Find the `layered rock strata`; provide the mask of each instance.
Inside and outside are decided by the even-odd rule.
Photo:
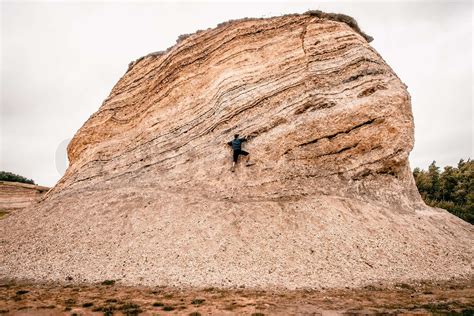
[[[42,186],[35,185],[23,183],[13,182],[0,181],[0,211],[12,211],[25,208],[35,203],[41,199],[41,198],[50,188]]]

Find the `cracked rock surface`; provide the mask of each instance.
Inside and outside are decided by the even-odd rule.
[[[408,155],[414,144],[414,128],[409,94],[400,79],[361,35],[344,23],[307,14],[271,18],[237,20],[187,36],[167,51],[147,55],[132,63],[101,106],[78,131],[68,147],[70,165],[64,176],[39,204],[11,215],[0,223],[0,276],[38,280],[102,281],[106,279],[119,279],[126,284],[232,287],[290,288],[357,287],[376,282],[405,282],[472,277],[473,226],[443,210],[426,207],[418,194],[408,163]],[[250,138],[244,145],[255,164],[249,168],[239,163],[234,173],[230,173],[231,151],[227,143],[235,133]]]

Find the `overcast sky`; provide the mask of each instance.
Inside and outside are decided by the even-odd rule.
[[[472,22],[473,8],[471,1],[455,2],[444,1],[338,2],[206,2],[202,1],[188,2],[16,2],[1,2],[1,71],[0,170],[13,172],[35,180],[38,184],[52,186],[58,181],[66,165],[65,146],[89,116],[97,110],[114,85],[126,71],[129,62],[149,53],[171,47],[179,35],[215,26],[225,20],[247,17],[267,17],[290,13],[301,13],[311,9],[342,13],[353,16],[365,32],[374,37],[373,46],[406,84],[411,95],[415,122],[415,147],[410,156],[411,166],[426,168],[433,159],[441,166],[456,164],[459,159],[473,157],[473,74],[472,59],[473,27]]]

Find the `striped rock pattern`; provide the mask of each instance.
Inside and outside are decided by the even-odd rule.
[[[66,173],[31,216],[23,212],[2,221],[2,251],[9,254],[1,259],[0,273],[17,278],[62,280],[68,276],[80,281],[119,279],[126,283],[159,285],[281,287],[287,288],[360,286],[374,282],[389,282],[472,276],[472,251],[469,246],[473,227],[443,210],[428,208],[420,199],[407,163],[414,140],[410,97],[405,86],[364,37],[344,23],[308,14],[264,19],[247,19],[234,21],[184,37],[171,49],[145,56],[130,64],[127,72],[113,88],[109,96],[77,133],[68,147],[70,165]],[[239,164],[234,174],[230,172],[231,151],[227,143],[235,133],[250,138],[243,148],[250,152],[255,165],[248,167]],[[12,229],[21,222],[27,231],[20,235]]]
[[[29,206],[38,201],[50,188],[46,187],[24,183],[12,182],[0,181],[0,211],[12,211],[17,209],[21,209]]]

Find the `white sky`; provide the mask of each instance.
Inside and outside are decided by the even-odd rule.
[[[267,17],[290,13],[301,13],[311,9],[348,14],[354,17],[365,32],[374,37],[373,46],[406,84],[411,95],[415,122],[415,147],[410,156],[411,166],[426,168],[433,159],[440,165],[456,165],[459,159],[473,157],[473,69],[472,65],[473,35],[472,19],[473,7],[471,1],[361,2],[357,1],[311,2],[227,2],[104,2],[3,2],[1,4],[1,66],[0,170],[13,172],[31,178],[41,185],[54,186],[66,164],[65,148],[69,140],[92,113],[98,109],[114,85],[125,72],[129,62],[149,53],[171,47],[179,35],[209,28],[227,20],[248,17]]]

